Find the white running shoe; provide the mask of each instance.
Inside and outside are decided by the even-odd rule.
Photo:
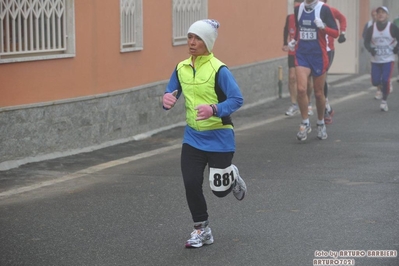
[[[386,102],[385,103],[381,103],[380,106],[381,111],[383,111],[387,112],[388,110],[388,106]]]
[[[305,141],[307,138],[307,134],[311,132],[311,126],[309,122],[309,124],[305,124],[301,123],[299,130],[299,132],[297,134],[297,139],[301,141]]]
[[[311,116],[314,114],[313,109],[311,105],[309,105],[308,108],[308,115]]]
[[[232,165],[235,172],[235,183],[232,190],[233,191],[233,195],[237,198],[236,199],[240,201],[243,200],[247,191],[247,189],[246,185],[244,181],[241,177],[239,173],[238,169],[234,164]]]
[[[326,127],[325,124],[317,124],[318,132],[317,136],[320,140],[324,140],[327,139]]]
[[[290,116],[292,116],[298,113],[299,111],[299,109],[297,105],[296,104],[292,104],[286,112],[285,115]]]
[[[382,98],[382,92],[379,90],[377,90],[377,91],[374,98],[378,100],[381,100]]]
[[[186,241],[185,246],[187,248],[198,248],[203,246],[204,245],[209,245],[213,243],[214,241],[212,233],[210,227],[205,227],[207,228],[196,229],[191,233],[191,237],[190,239]]]

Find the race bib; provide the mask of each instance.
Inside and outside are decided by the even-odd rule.
[[[226,191],[234,184],[235,178],[233,168],[230,164],[230,166],[224,169],[214,168],[210,168],[209,174],[209,178],[210,186],[213,191],[219,191],[217,192]]]
[[[392,55],[393,53],[393,49],[390,49],[390,47],[382,46],[377,46],[376,49],[376,55],[381,56],[388,55]]]
[[[315,31],[300,31],[300,39],[303,40],[307,41],[310,40],[317,40],[317,32]]]

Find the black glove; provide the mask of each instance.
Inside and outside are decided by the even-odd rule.
[[[398,54],[399,47],[398,49],[397,45],[393,50],[394,55],[395,54]]]
[[[346,40],[346,38],[344,34],[340,34],[338,39],[338,43],[344,43]]]
[[[376,49],[375,48],[371,48],[369,51],[372,56],[375,56],[376,54]]]

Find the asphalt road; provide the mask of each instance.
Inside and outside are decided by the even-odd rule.
[[[398,115],[399,111],[399,84],[394,79],[395,91],[388,97],[389,113],[381,112],[368,78],[351,76],[344,79],[332,79],[329,98],[335,111],[333,123],[327,127],[328,139],[320,142],[316,136],[316,117],[311,116],[313,131],[305,142],[296,141],[296,134],[301,120],[299,116],[287,117],[283,115],[289,104],[289,99],[285,98],[241,110],[232,116],[236,126],[237,151],[234,160],[247,184],[249,193],[241,203],[231,195],[222,199],[213,196],[206,181],[204,186],[210,217],[210,224],[215,240],[214,244],[198,249],[185,249],[184,245],[192,230],[192,223],[185,199],[179,163],[182,127],[157,134],[148,139],[123,144],[88,153],[31,164],[0,173],[0,265],[121,265],[255,265],[287,266],[298,265],[335,265],[390,266],[399,265],[397,254],[399,247],[399,169],[398,165],[399,137]],[[386,258],[376,258],[371,255],[382,255]]]

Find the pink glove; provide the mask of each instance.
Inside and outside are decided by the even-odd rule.
[[[177,100],[176,96],[178,91],[176,90],[171,93],[165,93],[163,97],[163,106],[167,109],[171,109],[175,104]]]
[[[196,121],[203,120],[205,120],[213,116],[213,110],[211,106],[209,105],[204,104],[202,105],[197,105],[199,106],[195,107],[195,110],[197,110],[197,116]]]

